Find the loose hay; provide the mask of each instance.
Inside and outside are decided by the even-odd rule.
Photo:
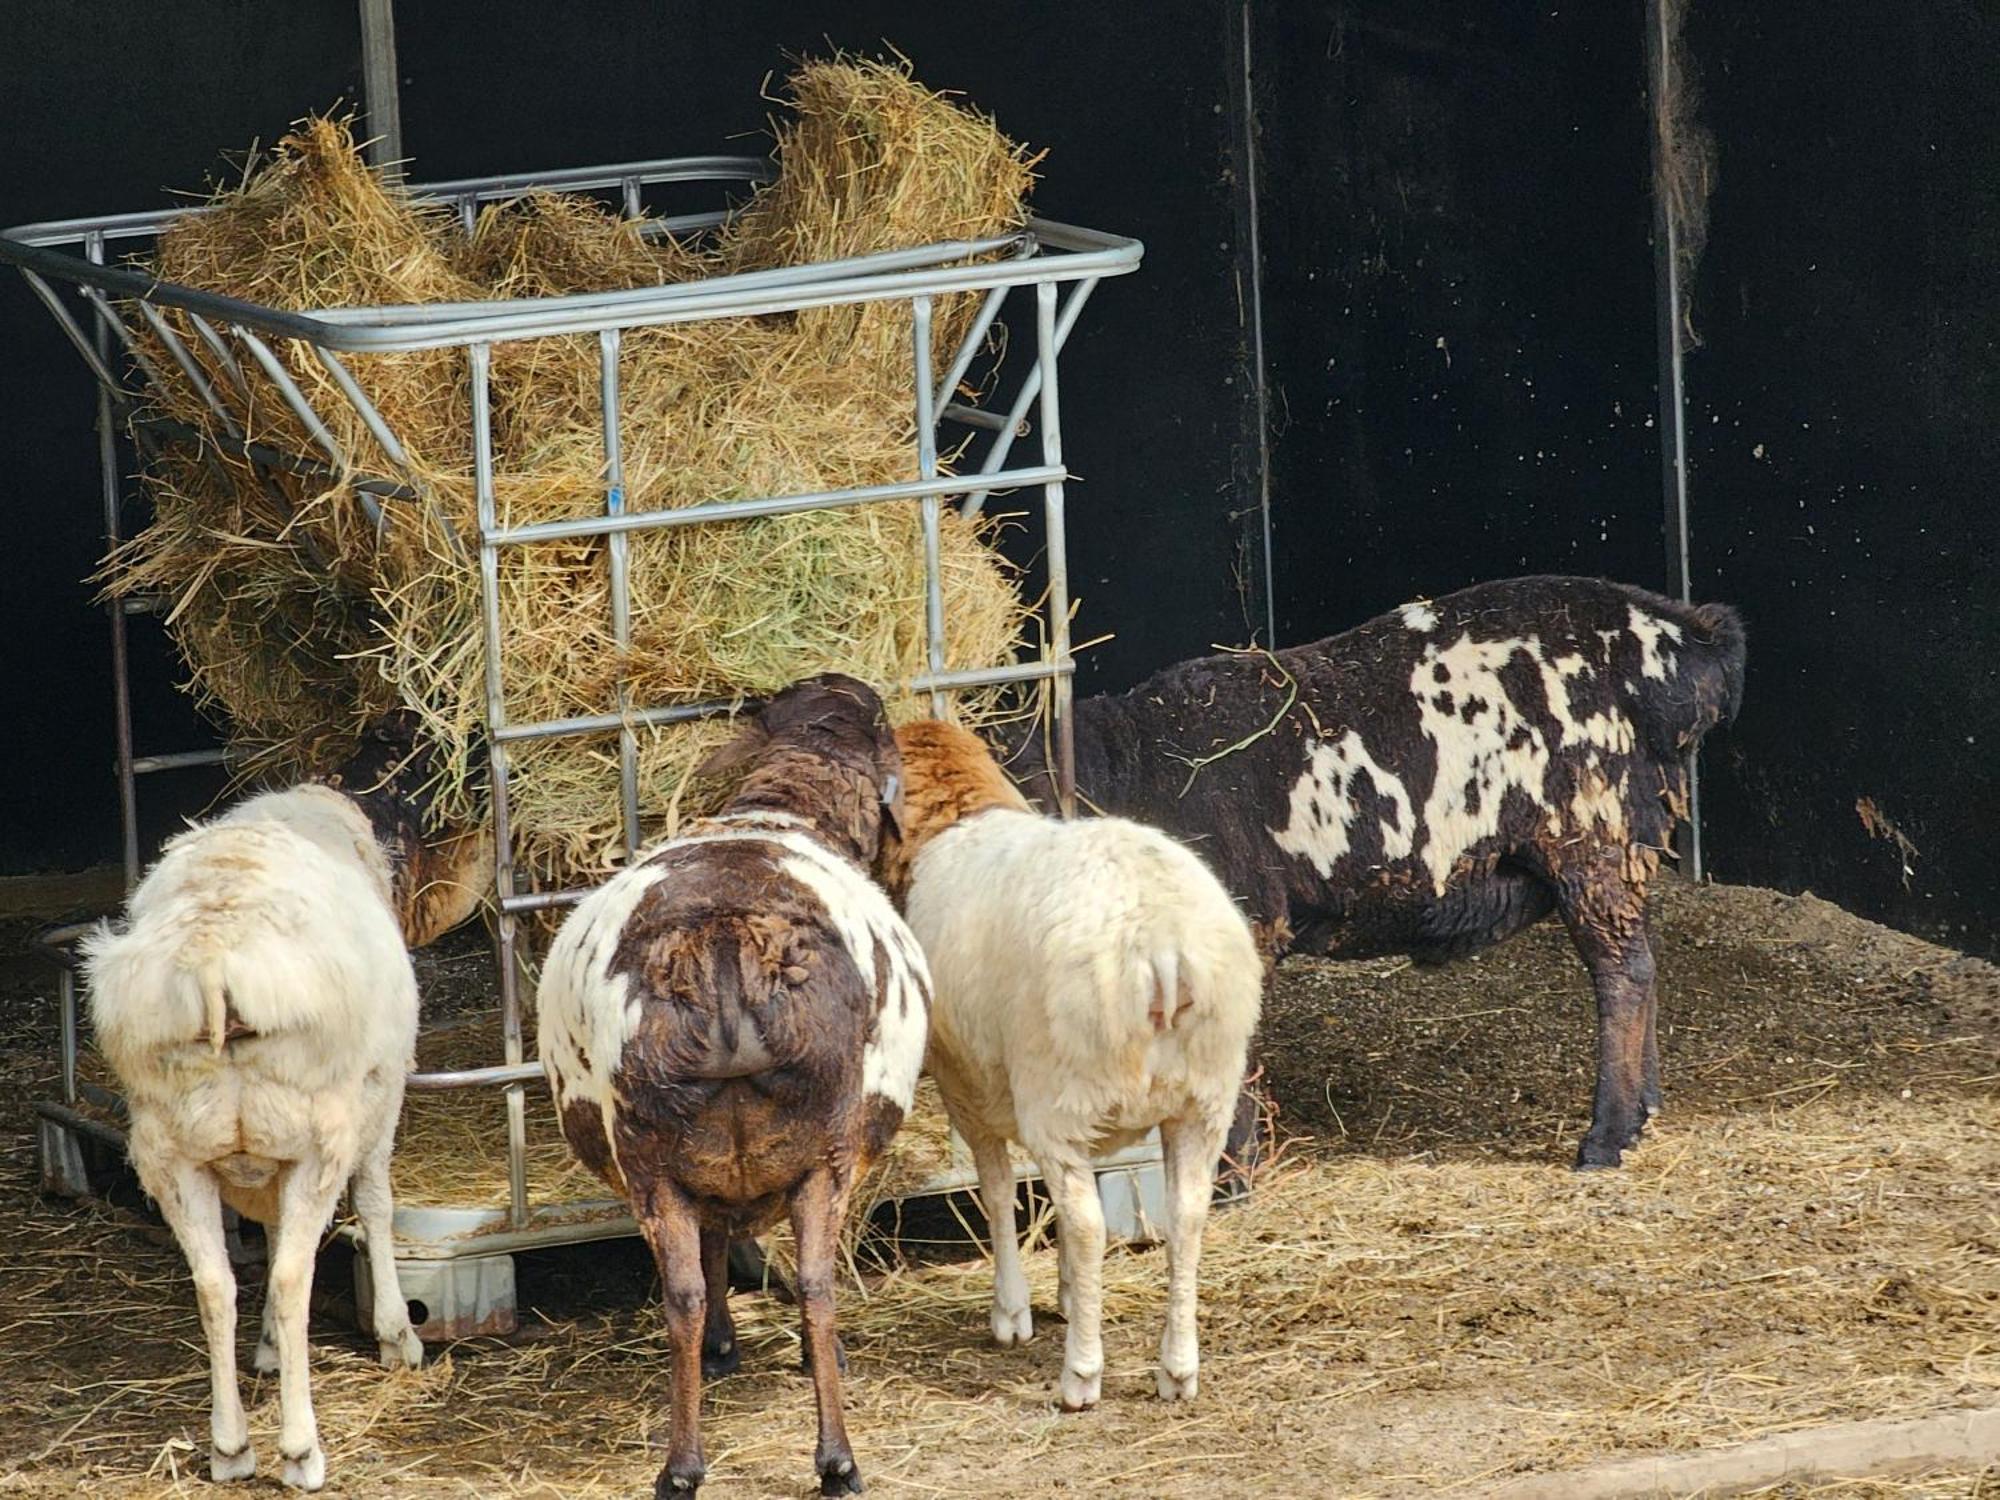
[[[418,501],[383,500],[381,526],[369,522],[352,478],[262,474],[227,456],[167,457],[147,470],[155,522],[108,559],[102,575],[112,593],[164,593],[195,692],[225,715],[252,765],[285,771],[326,766],[370,716],[397,700],[417,708],[443,748],[441,818],[484,817],[480,737],[485,708],[466,355],[458,349],[353,357],[348,364],[406,450],[402,466],[383,452],[310,351],[280,340],[275,347],[357,469],[411,484]],[[921,87],[898,65],[839,60],[803,64],[791,79],[796,118],[779,131],[779,177],[706,243],[655,242],[590,198],[538,193],[486,209],[468,241],[448,212],[418,203],[363,165],[344,122],[309,120],[242,186],[161,232],[153,266],[164,279],[290,310],[539,296],[634,287],[1008,232],[1022,224],[1031,162],[987,120]],[[634,535],[630,541],[632,647],[621,654],[612,636],[605,542],[509,548],[500,564],[507,710],[517,721],[613,711],[621,675],[638,703],[766,695],[799,676],[830,668],[889,684],[926,670],[921,509],[897,503]],[[627,332],[620,359],[625,507],[633,512],[916,478],[909,307],[867,305]],[[491,378],[497,512],[506,527],[597,514],[605,504],[597,339],[573,335],[496,344]],[[538,885],[590,884],[620,858],[614,737],[520,747],[513,810],[523,871]],[[946,507],[941,542],[949,668],[991,666],[1013,655],[1025,616],[1013,571],[992,547],[992,523],[965,523]],[[712,807],[716,788],[689,784],[692,769],[727,730],[712,724],[665,727],[640,735],[641,816],[649,839]],[[264,385],[250,402],[181,319],[180,329],[243,436],[296,454],[317,452],[295,417]],[[218,423],[192,384],[155,345],[164,413],[215,436]],[[978,299],[964,293],[936,306],[934,363],[948,357],[968,328]],[[995,696],[972,694],[961,707],[973,719],[994,710]]]
[[[1023,1352],[986,1346],[990,1271],[983,1263],[900,1270],[842,1295],[850,1422],[869,1480],[936,1495],[976,1493],[975,1473],[1004,1463],[1022,1492],[1163,1493],[1168,1477],[1224,1464],[1243,1494],[1479,1493],[1506,1474],[1559,1469],[1624,1452],[1718,1444],[1860,1414],[1918,1412],[1980,1398],[2000,1385],[2000,1271],[1993,1258],[1996,1108],[1990,1099],[1938,1098],[1922,1111],[1853,1095],[1771,1119],[1707,1117],[1675,1126],[1614,1179],[1496,1162],[1308,1161],[1211,1223],[1202,1269],[1203,1399],[1183,1413],[1148,1399],[1165,1275],[1159,1254],[1113,1254],[1106,1263],[1106,1404],[1095,1417],[1059,1419],[1047,1409],[1061,1348],[1052,1251],[1027,1257],[1040,1337]],[[413,1373],[385,1377],[345,1334],[320,1322],[314,1372],[322,1432],[346,1493],[620,1494],[641,1488],[656,1467],[668,1385],[664,1338],[653,1309],[574,1313],[522,1347],[466,1346]],[[201,1442],[205,1386],[191,1297],[168,1249],[146,1250],[116,1221],[39,1215],[10,1245],[0,1306],[14,1327],[59,1332],[65,1306],[128,1331],[116,1365],[82,1368],[44,1393],[40,1423],[7,1450],[21,1466],[133,1476],[164,1440]],[[737,1297],[746,1374],[711,1386],[705,1429],[712,1463],[749,1494],[794,1492],[810,1446],[810,1392],[796,1374],[796,1312],[762,1297]],[[253,1433],[269,1447],[276,1402],[268,1380],[254,1391]],[[58,1254],[57,1224],[81,1257]]]

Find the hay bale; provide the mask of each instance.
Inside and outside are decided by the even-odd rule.
[[[407,479],[421,499],[385,502],[381,526],[368,522],[349,476],[259,475],[239,459],[165,460],[147,473],[156,521],[105,561],[110,593],[165,592],[195,692],[228,715],[238,748],[287,773],[325,766],[374,712],[397,700],[417,709],[442,747],[440,817],[483,819],[484,668],[465,354],[457,349],[350,358],[349,368],[406,447],[407,468],[399,475],[307,349],[276,348],[358,470]],[[798,118],[779,132],[779,177],[707,243],[652,242],[593,200],[539,192],[484,211],[472,235],[363,165],[345,121],[309,120],[244,185],[161,233],[154,268],[166,279],[291,310],[549,295],[633,287],[1009,231],[1022,223],[1031,162],[990,123],[916,84],[904,67],[844,59],[804,64],[791,80]],[[807,673],[835,668],[887,685],[926,669],[920,507],[903,503],[633,535],[631,650],[613,642],[603,541],[509,549],[500,567],[507,709],[516,721],[612,711],[621,674],[642,704],[764,695]],[[621,358],[625,501],[632,511],[915,478],[910,309],[869,306],[630,331]],[[504,526],[598,514],[604,505],[597,339],[572,335],[497,344],[491,366],[496,500]],[[517,856],[530,883],[551,887],[595,882],[620,856],[613,736],[521,746],[514,755]],[[992,666],[1012,656],[1025,615],[1013,571],[991,545],[991,530],[946,514],[941,542],[950,667]],[[641,733],[641,813],[650,839],[713,807],[718,789],[691,784],[691,771],[725,729],[695,724]],[[309,455],[309,436],[265,387],[246,401],[182,324],[237,426],[254,441]],[[162,356],[166,413],[210,433],[218,426],[197,393]],[[945,359],[969,325],[976,297],[939,300],[934,360]],[[960,709],[973,719],[994,710],[995,695],[973,695]]]

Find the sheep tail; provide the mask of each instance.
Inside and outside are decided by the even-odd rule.
[[[220,959],[215,956],[203,960],[196,972],[196,982],[200,993],[207,1022],[207,1036],[213,1053],[218,1056],[222,1054],[229,1038],[229,997]]]
[[[1171,1029],[1192,1006],[1193,999],[1178,948],[1170,944],[1157,948],[1142,969],[1148,991],[1148,1019],[1154,1033],[1164,1033]]]

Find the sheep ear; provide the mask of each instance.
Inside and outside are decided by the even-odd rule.
[[[734,737],[714,751],[697,769],[695,775],[704,777],[718,776],[740,768],[757,756],[770,742],[770,734],[760,720],[752,719],[742,727]]]

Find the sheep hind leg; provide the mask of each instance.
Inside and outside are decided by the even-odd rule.
[[[1213,1181],[1226,1130],[1195,1109],[1180,1117],[1162,1123],[1161,1135],[1166,1183],[1166,1250],[1168,1281],[1166,1322],[1161,1344],[1157,1388],[1162,1400],[1193,1400],[1199,1389],[1199,1352],[1197,1318],[1199,1265],[1203,1234],[1213,1194]]]
[[[279,1364],[275,1301],[270,1294],[268,1272],[261,1307],[260,1336],[252,1357],[253,1368],[260,1374],[274,1374],[279,1368]],[[266,1252],[275,1252],[277,1233],[276,1225],[266,1226]]]
[[[813,1171],[793,1192],[790,1207],[798,1259],[796,1282],[803,1326],[803,1340],[815,1389],[818,1423],[815,1465],[823,1497],[862,1492],[863,1484],[844,1424],[839,1344],[835,1324],[834,1294],[837,1242],[845,1216],[847,1188],[829,1168]]]
[[[393,1132],[387,1131],[364,1159],[353,1180],[354,1208],[363,1230],[373,1295],[373,1321],[380,1363],[385,1369],[418,1368],[423,1362],[423,1346],[410,1321],[409,1306],[402,1293],[394,1256],[393,1201],[390,1179],[390,1164],[393,1151]]]
[[[281,1479],[286,1486],[313,1492],[324,1485],[326,1466],[311,1398],[307,1328],[315,1257],[323,1229],[333,1213],[345,1173],[329,1172],[321,1161],[308,1157],[287,1167],[278,1193],[279,1221],[271,1253],[267,1297],[272,1299],[279,1365]]]
[[[1027,1343],[1032,1339],[1033,1325],[1028,1286],[1022,1264],[1015,1218],[1016,1180],[1005,1140],[996,1136],[967,1137],[977,1166],[980,1197],[985,1210],[994,1265],[994,1299],[991,1312],[991,1328],[995,1343],[1004,1348]]]
[[[706,1379],[720,1378],[736,1373],[741,1365],[741,1354],[728,1304],[730,1243],[728,1235],[722,1230],[704,1229],[699,1233],[706,1301],[702,1349],[702,1373]]]
[[[210,1360],[211,1394],[211,1477],[216,1483],[248,1479],[255,1474],[256,1464],[237,1381],[236,1352],[237,1287],[227,1254],[220,1197],[216,1183],[203,1168],[182,1160],[168,1164],[163,1173],[143,1172],[146,1183],[189,1263]]]
[[[1081,1411],[1095,1406],[1100,1398],[1103,1361],[1101,1338],[1101,1282],[1105,1237],[1103,1210],[1095,1175],[1087,1161],[1078,1158],[1042,1159],[1044,1178],[1054,1199],[1058,1222],[1060,1264],[1068,1273],[1067,1323],[1063,1369],[1060,1380],[1060,1403],[1065,1411]]]
[[[672,1365],[669,1458],[654,1482],[656,1500],[692,1494],[707,1477],[699,1430],[702,1375],[701,1350],[706,1298],[701,1235],[692,1204],[674,1183],[660,1180],[635,1193],[635,1206],[641,1231],[653,1251],[662,1284],[664,1313],[669,1335]]]

